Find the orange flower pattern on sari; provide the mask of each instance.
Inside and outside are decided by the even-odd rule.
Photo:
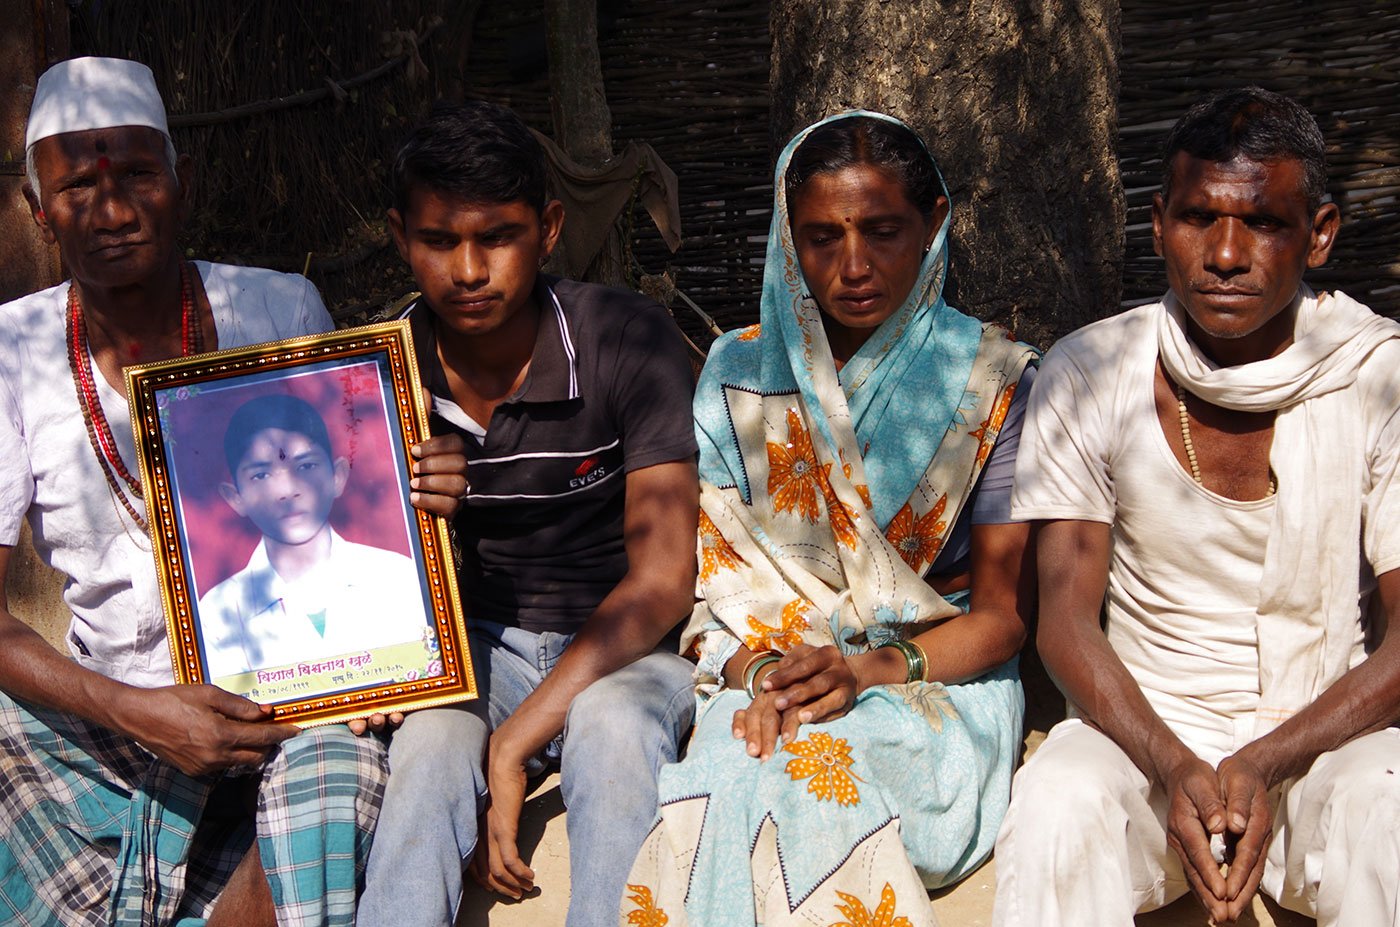
[[[863,902],[853,895],[843,892],[837,891],[837,895],[844,903],[835,907],[847,920],[833,923],[829,927],[913,927],[907,917],[895,915],[896,907],[896,895],[890,883],[886,883],[881,893],[881,900],[874,912],[869,911]]]
[[[820,484],[833,534],[839,543],[853,550],[857,547],[857,535],[855,523],[860,517],[860,513],[852,507],[842,502],[837,496],[830,482],[829,476],[831,465],[826,463],[820,473]],[[849,465],[846,465],[847,476],[849,477]]]
[[[639,927],[664,927],[670,919],[664,910],[655,905],[651,889],[645,886],[629,884],[627,889],[630,893],[627,900],[636,905],[636,909],[627,913],[627,923]]]
[[[769,650],[788,651],[802,642],[802,633],[808,629],[809,625],[803,613],[810,604],[805,599],[799,598],[786,604],[781,613],[779,626],[775,628],[760,621],[752,615],[748,616],[749,628],[755,633],[745,636],[744,643],[748,649],[755,652]]]
[[[738,341],[752,341],[757,339],[761,334],[761,325],[756,324],[743,328],[736,337]]]
[[[942,518],[946,508],[947,495],[943,494],[929,511],[916,520],[910,504],[906,503],[891,521],[885,532],[887,539],[909,566],[917,572],[933,561],[941,549],[947,524]]]
[[[720,569],[735,570],[743,559],[724,538],[718,528],[703,510],[699,514],[699,536],[701,553],[700,576],[701,581],[706,581],[712,578]]]
[[[980,427],[968,433],[970,437],[979,441],[977,463],[979,467],[986,462],[994,446],[995,442],[1011,406],[1017,384],[1013,382],[1005,387],[986,420],[983,421]]]
[[[797,757],[786,764],[785,771],[793,780],[810,779],[807,790],[823,802],[834,798],[843,807],[859,804],[859,794],[855,782],[862,780],[848,769],[854,762],[851,756],[851,748],[843,738],[833,738],[828,733],[817,731],[805,739],[786,745],[783,749]]]
[[[797,408],[788,408],[787,413],[788,440],[786,444],[766,443],[769,467],[768,492],[771,497],[775,513],[795,511],[797,515],[812,523],[817,522],[819,516],[818,497],[821,478],[810,436],[803,426]]]

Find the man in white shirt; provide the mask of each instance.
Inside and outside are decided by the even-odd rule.
[[[1048,355],[1031,398],[1013,495],[1013,516],[1038,523],[1041,655],[1070,704],[1071,719],[1056,726],[1014,782],[1012,803],[999,838],[996,925],[1131,925],[1133,916],[1193,891],[1215,923],[1234,923],[1260,887],[1284,906],[1345,927],[1400,923],[1400,732],[1390,727],[1400,716],[1400,635],[1386,633],[1400,599],[1400,328],[1340,293],[1315,294],[1301,282],[1304,270],[1325,263],[1340,224],[1337,206],[1323,202],[1326,174],[1323,139],[1309,113],[1285,97],[1250,87],[1216,95],[1189,110],[1164,147],[1164,187],[1153,203],[1154,240],[1171,288],[1163,300],[1088,326],[1062,340]]]
[[[121,370],[126,365],[325,331],[333,326],[313,286],[299,276],[185,261],[175,239],[190,204],[191,160],[175,154],[154,76],[144,65],[119,59],[85,58],[58,63],[39,79],[27,129],[28,200],[43,237],[57,246],[72,280],[0,307],[0,590],[22,519],[29,522],[40,557],[67,575],[64,597],[73,614],[65,656],[0,606],[0,924],[131,927],[208,919],[209,925],[349,925],[385,777],[383,745],[335,726],[300,733],[293,725],[268,723],[268,709],[212,686],[174,686],[165,629]],[[419,460],[418,498],[443,491],[441,512],[451,513],[465,485],[458,457],[455,475],[435,472],[442,460]]]

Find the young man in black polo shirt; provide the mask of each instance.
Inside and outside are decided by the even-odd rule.
[[[533,874],[517,853],[516,834],[528,775],[559,761],[571,849],[570,927],[616,925],[625,877],[656,811],[656,771],[675,756],[692,718],[691,665],[662,642],[693,606],[698,493],[691,411],[692,378],[681,340],[666,311],[637,294],[539,275],[564,222],[562,205],[545,199],[543,151],[523,123],[507,109],[484,103],[437,107],[409,138],[395,161],[396,205],[388,214],[395,239],[423,294],[410,312],[423,378],[433,396],[434,428],[455,430],[467,438],[469,491],[455,526],[463,557],[462,585],[481,699],[464,707],[423,711],[408,717],[390,742],[391,774],[359,915],[360,927],[448,924],[456,915],[464,858],[485,886],[516,899],[533,888]]]

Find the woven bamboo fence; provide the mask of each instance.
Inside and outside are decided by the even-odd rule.
[[[126,0],[120,3],[83,3],[71,15],[73,53],[128,56],[151,65],[164,94],[176,147],[196,162],[194,209],[183,238],[190,256],[308,273],[339,318],[351,320],[406,289],[410,281],[388,239],[382,218],[389,197],[385,169],[396,144],[434,91],[420,60],[433,33],[443,28],[432,0],[402,0],[396,3],[274,4],[221,3],[205,0],[174,4],[153,0]]]
[[[384,233],[388,160],[407,129],[438,94],[479,96],[509,104],[543,132],[551,133],[543,1],[457,2],[446,0],[334,4],[168,4],[152,0],[81,4],[74,11],[74,53],[128,54],[151,64],[167,93],[178,148],[195,156],[201,180],[187,242],[193,255],[307,271],[342,321],[363,320],[412,285]],[[1165,287],[1159,260],[1152,255],[1149,207],[1160,178],[1159,147],[1173,120],[1209,89],[1255,83],[1292,95],[1317,115],[1329,144],[1332,196],[1343,210],[1343,231],[1330,263],[1309,277],[1319,287],[1339,287],[1383,311],[1400,313],[1400,1],[1227,0],[1167,4],[1154,0],[1127,0],[1123,6],[1119,153],[1129,206],[1124,302],[1154,298]],[[650,142],[679,177],[684,244],[676,255],[665,249],[642,210],[634,210],[627,227],[631,268],[640,275],[668,273],[678,288],[728,329],[756,317],[762,253],[771,207],[771,143],[768,134],[768,5],[750,0],[600,0],[600,48],[616,148],[633,139]],[[710,329],[676,301],[676,316],[693,340],[707,345]]]
[[[74,11],[74,52],[131,56],[151,65],[167,94],[177,148],[194,156],[201,180],[186,242],[195,256],[309,272],[342,322],[362,321],[412,284],[384,234],[388,162],[407,129],[437,95],[475,95],[512,105],[531,125],[551,135],[543,0],[506,3],[429,0],[396,3],[292,4],[161,3],[156,0],[130,0],[120,4],[85,3]],[[683,292],[729,328],[754,313],[761,270],[754,238],[766,235],[769,197],[767,5],[740,0],[604,0],[600,17],[600,42],[616,148],[632,138],[650,142],[679,176],[685,246],[673,256],[639,209],[629,218],[630,252],[637,274],[669,274]],[[677,306],[677,316],[693,339],[707,344],[711,333],[698,317]]]
[[[631,223],[632,255],[644,273],[669,273],[682,292],[710,313],[724,329],[749,322],[757,313],[757,295],[761,279],[762,237],[766,236],[771,206],[767,89],[769,50],[767,4],[741,0],[702,3],[695,0],[636,0],[601,5],[599,39],[605,88],[613,118],[614,148],[630,140],[648,141],[678,176],[684,243],[679,252],[670,254],[641,210]],[[510,105],[540,131],[551,133],[543,3],[538,0],[521,0],[507,4],[487,4],[476,22],[472,50],[463,80],[467,93]],[[712,336],[698,318],[675,303],[676,318],[696,342],[706,345]]]
[[[1307,277],[1318,288],[1340,288],[1385,314],[1400,316],[1400,2],[1261,0],[1162,3],[1155,0],[1129,0],[1123,4],[1119,158],[1128,201],[1124,291],[1125,303],[1157,298],[1166,288],[1160,261],[1152,250],[1150,206],[1161,180],[1160,148],[1173,121],[1207,91],[1256,84],[1294,97],[1316,116],[1329,147],[1329,193],[1342,211],[1343,225],[1330,262]]]

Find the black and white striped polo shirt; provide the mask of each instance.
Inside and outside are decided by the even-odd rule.
[[[636,293],[541,275],[535,294],[543,311],[529,370],[519,390],[497,406],[485,428],[469,419],[450,398],[438,359],[430,307],[420,302],[410,312],[421,374],[433,397],[433,432],[451,428],[464,436],[468,449],[470,491],[455,526],[464,559],[460,587],[470,616],[536,631],[574,632],[625,574],[628,565],[623,542],[623,509],[626,472],[694,456],[697,449],[691,415],[693,380],[683,341],[665,309]]]

